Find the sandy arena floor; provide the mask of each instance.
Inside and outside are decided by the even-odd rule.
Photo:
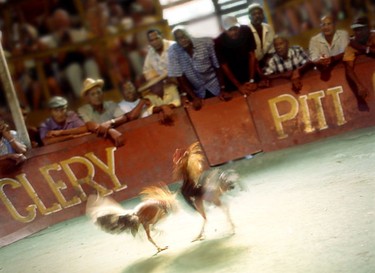
[[[0,249],[0,272],[13,273],[37,272],[48,273],[163,273],[196,272],[287,273],[371,273],[375,271],[375,128],[367,128],[321,141],[270,153],[259,154],[252,158],[226,164],[223,168],[235,168],[241,176],[241,182],[246,185],[246,191],[236,191],[226,197],[231,209],[233,219],[237,228],[235,235],[230,236],[230,228],[221,210],[214,207],[208,207],[208,222],[205,241],[190,243],[198,233],[201,223],[200,217],[182,203],[179,212],[157,226],[155,240],[161,245],[168,245],[169,249],[155,256],[155,249],[146,239],[143,232],[135,239],[127,234],[117,236],[104,233],[91,223],[87,217],[81,217],[55,225],[32,236]],[[122,203],[127,208],[133,208],[140,200],[135,199]]]

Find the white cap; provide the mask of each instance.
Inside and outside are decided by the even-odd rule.
[[[240,23],[239,25],[237,18],[234,16],[225,16],[227,17],[223,17],[222,21],[222,25],[223,29],[227,31],[228,30],[233,27],[240,27]]]
[[[254,4],[250,4],[248,7],[248,12],[250,13],[252,10],[257,8],[263,10],[263,8],[260,4],[256,3],[252,3]]]

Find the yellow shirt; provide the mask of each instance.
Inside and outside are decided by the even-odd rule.
[[[181,104],[180,96],[177,89],[177,86],[173,84],[165,84],[164,87],[164,94],[163,98],[160,97],[156,95],[151,92],[146,93],[143,97],[149,99],[151,103],[151,105],[147,110],[148,113],[151,114],[153,113],[153,108],[158,106],[165,105],[173,104],[175,107],[179,107]]]

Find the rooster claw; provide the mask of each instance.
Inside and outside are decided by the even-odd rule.
[[[168,250],[168,246],[166,246],[162,248],[158,247],[158,251],[152,256],[155,256],[162,251],[166,250],[167,248]]]
[[[193,240],[190,242],[203,241],[205,238],[205,236],[201,234],[198,236]]]

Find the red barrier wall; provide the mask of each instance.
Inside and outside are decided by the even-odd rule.
[[[361,77],[362,81],[371,92],[368,100],[369,111],[358,111],[357,101],[345,78],[345,73],[343,65],[339,66],[332,71],[332,75],[330,81],[321,81],[319,71],[312,71],[303,78],[303,87],[300,94],[295,94],[291,89],[291,83],[286,80],[280,80],[274,83],[273,87],[253,93],[248,99],[251,111],[261,143],[261,147],[263,151],[271,151],[313,141],[324,137],[331,136],[347,131],[359,128],[368,127],[375,124],[375,112],[374,87],[372,82],[372,78],[375,72],[374,60],[362,60],[356,67],[357,72]]]
[[[176,148],[186,147],[196,141],[200,141],[207,159],[207,165],[214,166],[261,151],[270,151],[316,140],[358,128],[375,125],[375,106],[373,92],[369,100],[370,111],[366,112],[359,111],[353,94],[346,81],[342,65],[333,71],[331,80],[326,82],[321,81],[318,72],[314,71],[304,77],[302,92],[296,96],[291,90],[290,83],[286,81],[274,81],[272,87],[255,92],[247,98],[237,95],[230,102],[223,102],[216,98],[206,100],[202,109],[198,111],[181,108],[175,110],[175,122],[173,126],[160,125],[157,115],[127,123],[118,128],[126,137],[125,146],[116,149],[109,140],[100,139],[92,135],[32,150],[28,154],[28,160],[21,166],[15,167],[7,162],[0,162],[0,246],[6,245],[51,225],[84,214],[86,196],[97,191],[104,195],[112,195],[117,201],[135,197],[144,186],[161,182],[172,183],[172,156]],[[356,69],[367,87],[374,92],[374,88],[371,82],[375,69],[375,60],[358,62]]]

